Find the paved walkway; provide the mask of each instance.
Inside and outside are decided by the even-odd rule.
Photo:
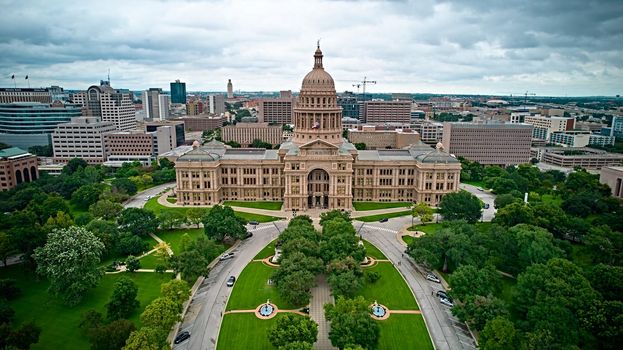
[[[317,285],[311,290],[310,315],[311,319],[315,321],[318,325],[318,339],[314,345],[314,349],[321,350],[328,350],[337,349],[332,346],[328,337],[330,325],[324,315],[324,305],[328,303],[334,303],[333,297],[331,295],[330,288],[324,276],[321,275],[316,277],[316,281]]]

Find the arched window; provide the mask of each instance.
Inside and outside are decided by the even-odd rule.
[[[28,182],[32,181],[30,179],[30,175],[28,170],[27,168],[23,170],[23,171],[24,182]]]
[[[19,184],[23,182],[22,173],[20,170],[16,170],[15,175],[16,179],[16,183]]]
[[[35,166],[31,166],[30,170],[31,174],[31,177],[32,181],[36,180],[37,178],[37,172]]]

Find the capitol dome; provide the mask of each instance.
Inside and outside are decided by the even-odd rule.
[[[318,46],[315,52],[314,57],[314,67],[303,79],[301,91],[335,91],[335,86],[334,81],[330,74],[325,71],[323,67],[322,60],[323,56],[322,52]]]

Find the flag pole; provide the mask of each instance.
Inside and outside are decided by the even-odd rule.
[[[30,88],[30,84],[29,77],[27,74],[25,78],[26,79],[28,84],[28,88]]]

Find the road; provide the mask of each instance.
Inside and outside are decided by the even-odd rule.
[[[363,237],[380,249],[401,273],[410,287],[416,298],[425,320],[435,348],[439,350],[470,349],[475,349],[475,344],[464,324],[452,316],[450,309],[439,303],[439,299],[431,295],[438,290],[443,289],[440,284],[426,280],[422,274],[416,267],[411,258],[404,254],[405,247],[398,241],[397,236],[398,231],[391,228],[403,227],[410,224],[411,219],[407,217],[391,219],[385,223],[364,223],[355,221],[354,226]]]
[[[248,230],[253,233],[253,237],[245,240],[234,250],[235,258],[220,262],[214,267],[197,291],[191,302],[189,309],[179,331],[190,331],[191,335],[190,340],[174,346],[174,349],[201,350],[215,349],[221,325],[222,316],[232,289],[226,286],[226,281],[229,276],[239,276],[244,268],[270,241],[274,240],[287,225],[287,221],[278,221],[280,222],[261,224],[256,227],[248,226]]]
[[[130,207],[139,208],[143,208],[148,199],[155,196],[159,194],[167,188],[174,187],[176,183],[172,182],[171,183],[167,183],[150,188],[138,193],[129,199],[124,203],[124,207],[128,208]]]
[[[460,189],[463,189],[471,193],[487,204],[489,204],[489,209],[483,209],[482,221],[490,221],[494,218],[496,210],[494,206],[495,195],[489,191],[479,189],[478,187],[462,183],[459,186]]]

